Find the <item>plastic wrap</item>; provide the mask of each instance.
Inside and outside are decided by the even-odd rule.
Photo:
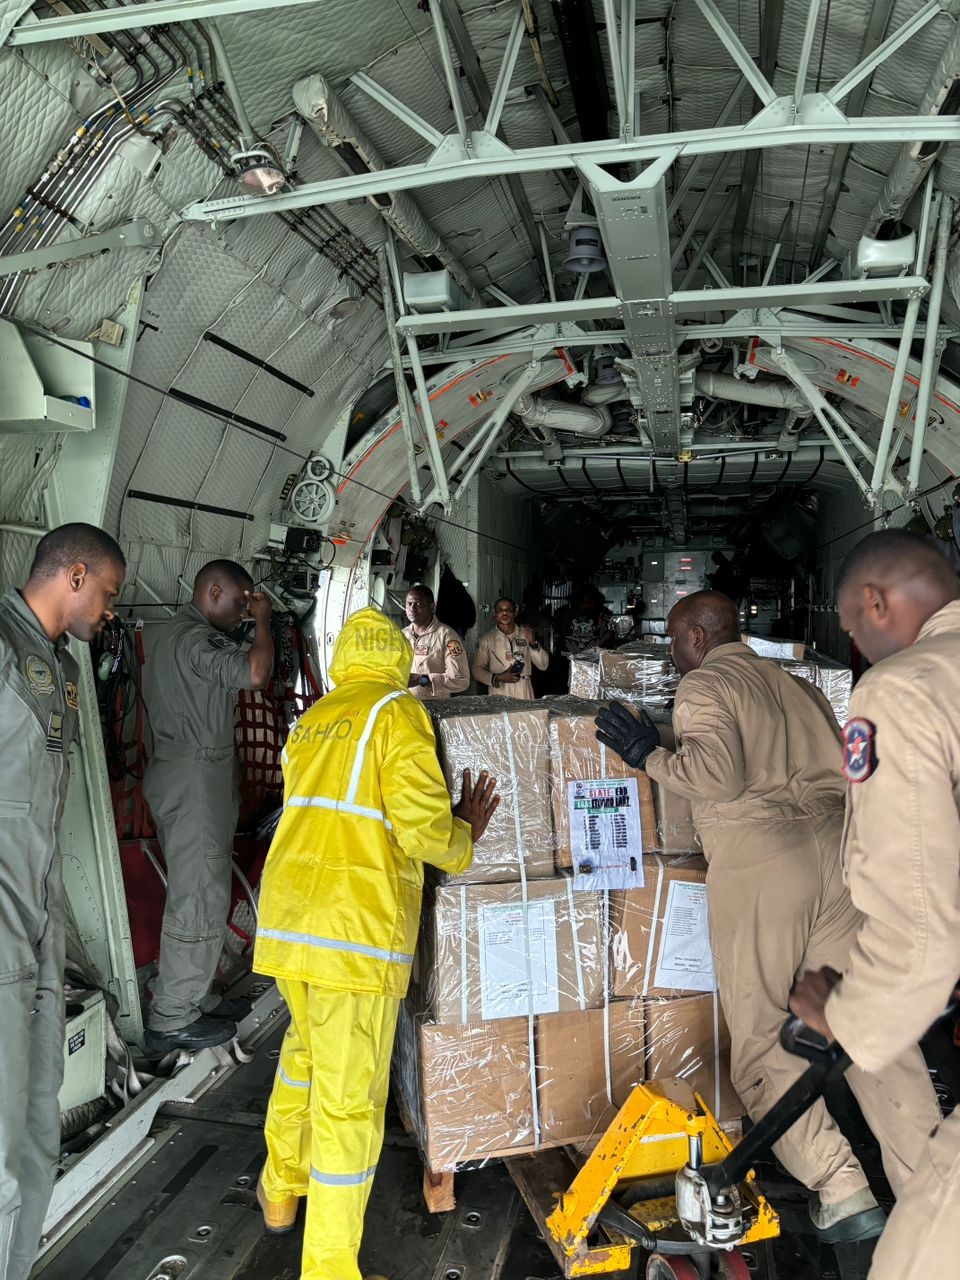
[[[748,645],[760,656],[774,659],[790,661],[802,661],[806,655],[806,645],[800,641],[783,640],[743,633],[741,637],[742,642]]]
[[[701,1096],[719,1122],[739,1121],[745,1110],[730,1080],[730,1037],[716,993],[705,993],[673,1000],[647,1000],[644,1007],[647,1039],[646,1074],[648,1080],[682,1080]]]
[[[575,891],[571,877],[496,884],[450,884],[437,888],[424,935],[427,1006],[438,1022],[450,1025],[502,1018],[593,1009],[604,1004],[608,988],[601,894]]]
[[[706,862],[698,856],[666,858],[656,855],[643,856],[644,887],[609,894],[609,928],[612,996],[676,997],[694,992],[713,991],[716,984],[707,928],[706,885]]]
[[[680,677],[663,645],[635,644],[616,650],[603,651],[600,655],[598,696],[603,700],[615,700],[642,704],[648,707],[665,708],[674,700]]]
[[[541,699],[551,712],[549,728],[551,784],[557,867],[563,871],[574,866],[569,811],[570,783],[591,780],[633,779],[637,790],[641,836],[639,847],[642,852],[683,853],[699,850],[700,843],[694,827],[690,802],[683,797],[665,790],[651,780],[645,772],[632,769],[596,739],[595,716],[602,703],[570,697]],[[673,746],[673,735],[668,723],[660,724],[663,745]],[[666,718],[662,711],[652,710],[654,719]]]
[[[575,657],[570,659],[569,693],[573,696],[589,699],[596,699],[599,695],[600,673],[598,657],[589,658]]]
[[[838,723],[842,726],[847,720],[853,681],[852,671],[809,648],[803,662],[778,660],[779,665],[799,678],[806,680],[822,691],[830,703]]]
[[[600,1010],[445,1027],[432,1022],[409,998],[402,1010],[398,1028],[393,1072],[404,1120],[415,1135],[429,1169],[446,1171],[468,1162],[533,1151],[562,1144],[587,1145],[599,1137],[645,1072],[644,1004],[640,1000],[616,1002]]]
[[[554,842],[549,774],[548,709],[543,705],[506,698],[484,696],[426,701],[424,705],[434,718],[440,758],[451,795],[459,796],[463,768],[470,768],[474,778],[484,768],[496,777],[500,803],[481,841],[477,843],[471,868],[460,877],[447,877],[449,882],[499,882],[519,879],[521,875],[534,879],[554,876]]]

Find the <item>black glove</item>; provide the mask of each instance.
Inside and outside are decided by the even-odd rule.
[[[635,718],[622,703],[615,701],[599,712],[595,720],[597,731],[596,736],[599,741],[617,753],[631,768],[642,769],[649,754],[660,745],[659,730],[645,710],[641,710],[639,719]]]

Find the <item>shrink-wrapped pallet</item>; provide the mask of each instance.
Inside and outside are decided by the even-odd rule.
[[[596,699],[599,693],[600,679],[600,672],[598,656],[591,658],[575,657],[570,659],[569,690],[570,695],[586,699]]]
[[[543,705],[506,698],[477,697],[434,700],[424,704],[433,716],[441,762],[452,797],[459,798],[463,769],[470,769],[475,781],[481,769],[495,775],[500,803],[481,841],[476,844],[472,866],[459,877],[446,877],[451,882],[477,883],[516,880],[522,875],[535,879],[554,875],[554,842],[549,774],[548,711]]]

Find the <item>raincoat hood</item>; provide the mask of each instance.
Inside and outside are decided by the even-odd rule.
[[[401,689],[408,687],[413,660],[412,646],[397,626],[378,609],[364,608],[350,616],[336,640],[328,674],[336,685],[352,680],[377,680]]]

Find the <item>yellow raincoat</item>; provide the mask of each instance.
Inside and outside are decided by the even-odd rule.
[[[291,1014],[266,1121],[267,1160],[262,1177],[263,1194],[274,1203],[305,1194],[308,1201],[301,1280],[359,1280],[357,1258],[366,1206],[381,1147],[391,1052],[399,1005],[408,985],[419,923],[424,861],[456,874],[473,859],[469,824],[453,817],[428,714],[407,689],[414,654],[400,630],[375,609],[365,609],[351,616],[338,638],[329,672],[337,688],[312,707],[291,732],[283,757],[285,808],[266,863],[261,889],[255,959],[256,971],[275,976]]]

